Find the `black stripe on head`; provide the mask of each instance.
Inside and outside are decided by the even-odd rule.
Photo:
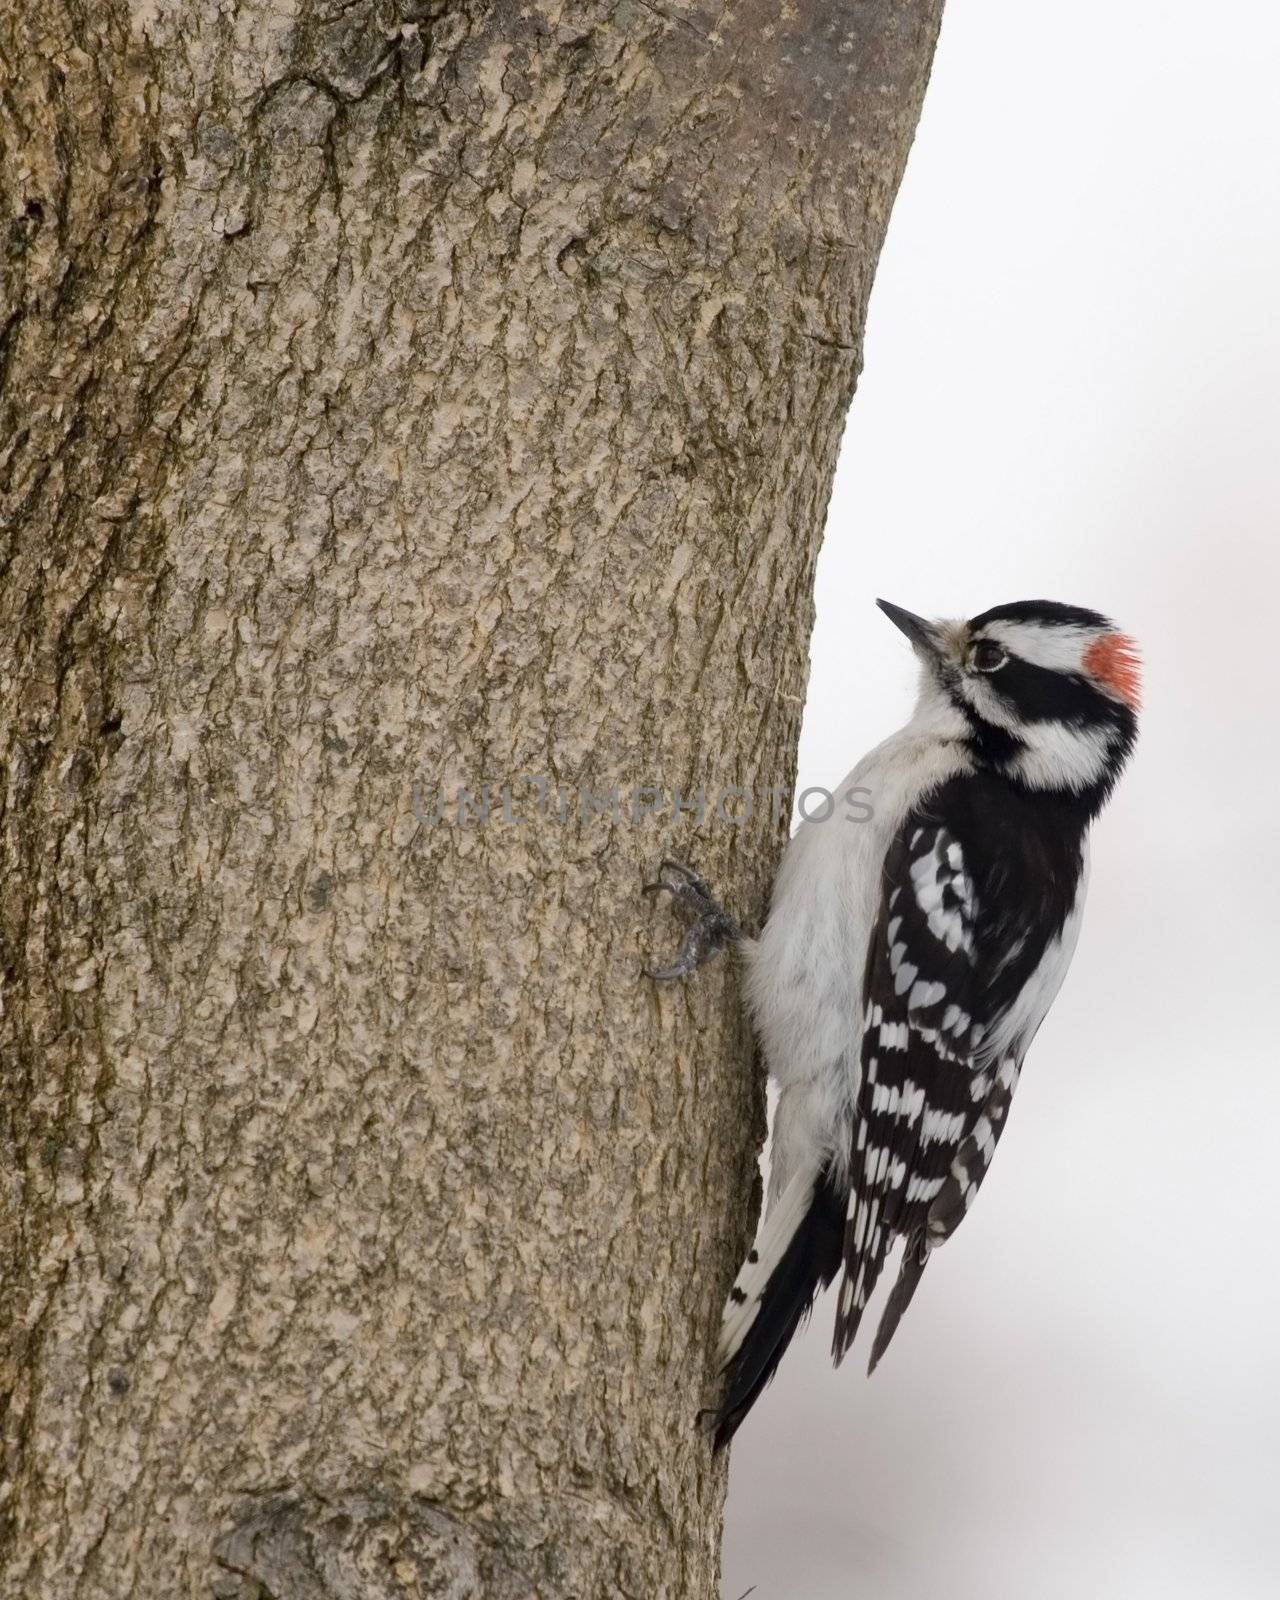
[[[1107,618],[1093,610],[1071,606],[1048,600],[1029,600],[997,606],[969,620],[968,627],[971,633],[992,622],[1030,623],[1110,629],[1114,626]]]
[[[1023,723],[1059,722],[1077,727],[1121,724],[1126,709],[1103,695],[1081,676],[1036,665],[1010,653],[1005,665],[986,680],[989,686]]]

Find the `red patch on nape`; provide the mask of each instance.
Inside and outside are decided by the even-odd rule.
[[[1136,642],[1128,636],[1118,633],[1108,633],[1096,639],[1084,653],[1082,663],[1084,669],[1101,687],[1136,711],[1140,704],[1140,658]]]

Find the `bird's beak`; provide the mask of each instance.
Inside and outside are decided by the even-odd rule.
[[[910,641],[913,645],[933,658],[938,658],[941,653],[941,643],[936,628],[928,620],[880,598],[876,603],[881,610]]]

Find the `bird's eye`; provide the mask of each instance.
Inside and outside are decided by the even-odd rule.
[[[994,672],[1004,665],[1008,658],[1007,653],[1000,645],[990,640],[979,640],[973,649],[971,663],[974,669],[981,672]]]

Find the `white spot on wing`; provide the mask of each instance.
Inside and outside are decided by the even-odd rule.
[[[973,913],[973,892],[971,883],[963,869],[963,856],[959,844],[939,832],[932,848],[912,862],[909,870],[916,902],[932,934],[951,952],[962,950],[967,954],[972,954],[971,924]]]
[[[960,1113],[948,1113],[944,1111],[929,1109],[922,1118],[920,1138],[922,1144],[937,1142],[958,1143],[964,1132],[964,1115]]]
[[[946,994],[945,985],[939,982],[926,982],[922,980],[914,984],[907,1002],[909,1010],[936,1005],[944,999]]]
[[[941,1178],[924,1179],[913,1175],[907,1186],[906,1199],[908,1203],[920,1201],[931,1201],[941,1190],[945,1180]]]

